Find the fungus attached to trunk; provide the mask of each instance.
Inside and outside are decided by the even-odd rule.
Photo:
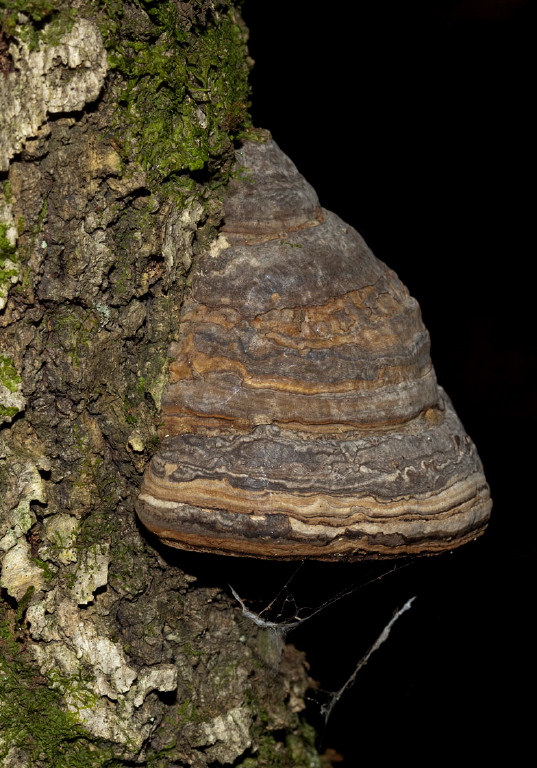
[[[194,269],[191,292],[184,302],[179,340],[172,348],[171,380],[163,397],[163,441],[146,471],[136,508],[142,523],[168,545],[186,549],[260,558],[342,560],[434,553],[459,546],[483,533],[491,510],[490,494],[477,453],[436,378],[429,354],[429,339],[417,304],[392,270],[375,258],[359,234],[332,213],[321,209],[315,192],[274,142],[245,142],[238,154],[238,178],[231,183],[225,205],[225,222],[218,240],[200,257]]]

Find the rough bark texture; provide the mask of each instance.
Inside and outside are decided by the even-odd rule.
[[[0,167],[3,183],[0,201],[0,553],[2,567],[0,614],[0,754],[3,766],[91,766],[135,764],[170,765],[318,765],[310,728],[299,720],[308,679],[304,657],[291,646],[282,647],[242,615],[238,606],[218,587],[201,587],[148,542],[136,524],[133,503],[144,468],[155,448],[161,393],[167,377],[169,344],[177,337],[183,290],[193,258],[212,240],[223,215],[217,192],[232,171],[234,137],[249,128],[245,27],[228,0],[194,0],[187,2],[21,0],[0,3]]]

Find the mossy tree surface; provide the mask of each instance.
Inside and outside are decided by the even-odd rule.
[[[132,504],[145,466],[155,446],[161,393],[167,378],[168,347],[176,337],[183,292],[192,261],[214,236],[223,216],[218,192],[232,173],[233,141],[249,130],[246,30],[230,0],[157,1],[85,0],[0,0],[0,421],[0,590],[0,760],[4,766],[108,766],[138,763],[154,766],[226,764],[317,765],[310,729],[298,719],[308,681],[304,657],[288,645],[279,656],[219,586],[203,587],[149,544],[136,525]]]

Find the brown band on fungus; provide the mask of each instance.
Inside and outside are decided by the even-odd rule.
[[[224,236],[199,258],[193,276],[191,294],[184,302],[178,342],[173,345],[169,383],[162,401],[163,423],[161,448],[148,466],[137,503],[138,514],[143,523],[167,544],[186,549],[265,558],[345,560],[435,553],[464,544],[484,531],[491,509],[490,495],[476,451],[443,391],[438,387],[429,354],[429,339],[417,304],[394,273],[374,257],[358,233],[333,214],[320,210],[315,193],[273,141],[262,144],[246,143],[239,155],[238,178],[232,182],[225,204]]]

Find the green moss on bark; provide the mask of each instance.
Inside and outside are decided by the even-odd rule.
[[[38,25],[50,21],[52,17],[57,10],[58,4],[57,0],[0,0],[0,10],[2,18],[2,26],[7,33],[12,33],[21,20],[21,14],[34,25]]]
[[[123,765],[123,761],[117,760],[110,749],[102,746],[77,722],[75,715],[64,709],[60,693],[53,686],[55,681],[51,681],[39,674],[16,638],[16,618],[10,608],[0,600],[0,760],[19,751],[25,766],[52,766],[59,768],[109,768]]]
[[[9,37],[16,37],[22,40],[29,46],[30,50],[36,49],[41,41],[50,44],[55,44],[64,33],[71,27],[75,17],[75,11],[60,0],[0,0],[0,29]]]
[[[240,26],[227,2],[207,4],[206,12],[197,16],[194,25],[172,0],[157,2],[143,0],[130,4],[103,0],[107,21],[102,29],[108,47],[111,66],[118,76],[118,121],[128,134],[120,139],[124,156],[137,159],[153,183],[179,182],[182,187],[191,188],[193,180],[189,173],[204,171],[218,183],[227,180],[219,177],[226,160],[230,166],[232,140],[252,124],[248,115],[249,93],[245,29]]]
[[[7,236],[8,228],[7,224],[0,224],[0,297],[6,296],[13,283],[18,279],[19,271],[18,258],[16,252],[16,248],[10,241]]]
[[[15,367],[12,359],[4,355],[0,355],[0,384],[7,388],[12,393],[17,391],[18,387],[22,380]]]

